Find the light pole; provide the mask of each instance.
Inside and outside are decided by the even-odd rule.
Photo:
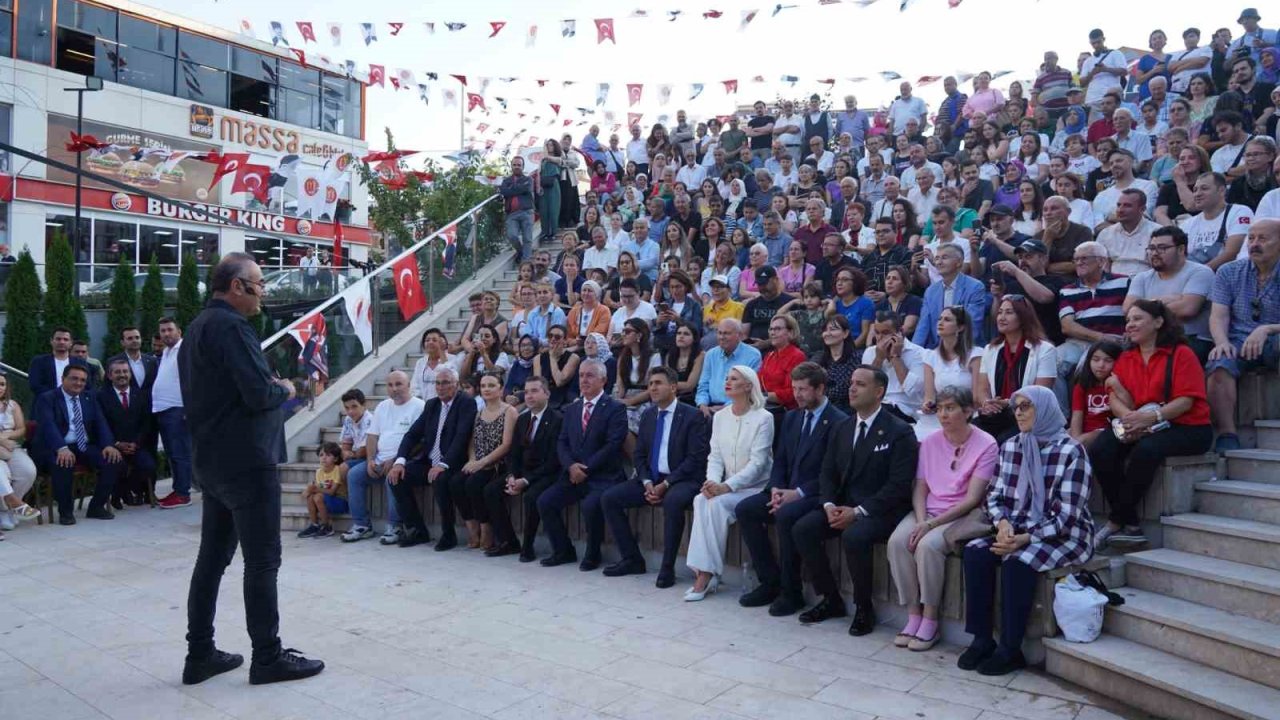
[[[72,239],[72,250],[74,259],[79,249],[81,240],[82,188],[82,171],[83,151],[77,151],[76,156],[76,174],[74,220]],[[83,110],[85,93],[101,91],[105,85],[101,77],[85,76],[85,88],[64,88],[64,91],[77,93],[76,136],[83,136]],[[79,280],[72,285],[79,295]]]

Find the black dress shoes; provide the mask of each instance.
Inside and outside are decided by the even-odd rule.
[[[975,638],[970,645],[959,657],[957,663],[958,668],[967,671],[975,670],[994,654],[997,648],[996,642],[991,638]]]
[[[740,606],[750,608],[767,606],[774,602],[780,594],[780,590],[776,585],[760,584],[755,588],[739,597],[739,602]]]
[[[1007,652],[1003,650],[996,650],[993,654],[981,663],[977,668],[978,674],[986,676],[1002,676],[1026,667],[1026,659],[1020,651]]]
[[[802,598],[779,595],[770,605],[768,611],[769,615],[775,617],[783,617],[792,615],[802,610],[804,606]]]
[[[579,570],[583,572],[590,572],[599,568],[601,564],[601,559],[597,556],[587,555],[582,561],[579,566]]]
[[[577,557],[576,550],[572,549],[565,553],[554,553],[550,556],[541,560],[540,564],[545,567],[552,567],[572,563],[577,561]]]
[[[111,520],[115,518],[114,513],[104,504],[103,506],[94,508],[95,507],[90,507],[86,512],[86,518],[105,520]]]
[[[417,528],[408,528],[402,534],[397,543],[399,547],[405,548],[414,546],[429,542],[430,538],[428,531]]]
[[[222,673],[238,668],[243,664],[244,658],[238,654],[229,653],[215,649],[211,655],[203,658],[193,658],[189,656],[185,660],[182,678],[183,685],[194,685]]]
[[[519,556],[519,561],[522,563],[530,563],[535,561],[538,559],[531,543],[523,548],[522,549]]]
[[[838,597],[834,598],[823,597],[815,606],[800,614],[799,621],[804,624],[814,624],[830,619],[846,617],[847,613],[842,600]]]
[[[848,632],[852,636],[858,637],[867,635],[873,632],[876,624],[874,609],[869,603],[868,605],[858,605],[855,610],[854,617]]]
[[[254,661],[250,667],[250,684],[256,685],[304,679],[320,673],[325,667],[323,661],[307,658],[298,651],[290,648],[282,650],[274,660],[265,663]]]
[[[603,575],[609,577],[619,577],[629,575],[641,575],[646,574],[647,568],[643,558],[639,560],[622,560],[606,567],[603,572]]]
[[[71,526],[76,524],[76,519],[73,514],[67,513],[69,514],[59,514],[59,524],[65,526]]]
[[[667,589],[673,587],[675,583],[675,573],[674,568],[665,566],[659,569],[655,583],[655,587],[662,589]]]
[[[456,534],[449,533],[441,536],[434,546],[434,550],[438,552],[446,551],[454,548],[458,545]]]
[[[119,497],[113,497],[110,502],[112,508],[116,510],[122,510],[124,506],[124,501]]]
[[[501,543],[483,552],[486,557],[501,557],[519,553],[520,549],[519,545],[514,543]]]

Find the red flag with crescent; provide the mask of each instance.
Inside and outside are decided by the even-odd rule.
[[[595,19],[594,21],[597,28],[598,44],[602,44],[606,39],[616,45],[616,38],[614,32],[614,22],[612,18],[605,18],[603,19]]]
[[[299,21],[296,24],[304,42],[316,42],[316,36],[314,32],[313,22]]]
[[[491,34],[487,37],[491,38],[495,37],[505,26],[507,23],[504,21],[490,21],[491,30]]]
[[[477,107],[481,110],[487,110],[484,99],[481,95],[474,93],[467,93],[467,99],[468,111],[474,111]]]
[[[225,175],[238,172],[241,166],[248,163],[249,157],[248,153],[232,153],[221,155],[214,153],[209,157],[208,161],[218,164],[208,189],[212,189]]]
[[[369,64],[369,86],[376,85],[384,87],[385,75],[385,66],[381,65]]]
[[[628,121],[628,127],[634,126],[639,123],[644,114],[640,113],[628,113],[627,117]]]
[[[724,86],[726,94],[736,94],[738,90],[738,80],[734,79],[735,80],[726,80],[722,82]]]
[[[408,321],[427,308],[428,304],[422,287],[416,254],[410,253],[394,263],[393,267],[398,305],[404,320]]]
[[[630,106],[634,106],[641,101],[643,88],[643,84],[639,83],[631,83],[627,85],[627,89]]]
[[[245,163],[239,166],[234,177],[231,192],[236,193],[242,192],[250,193],[263,204],[268,204],[268,186],[272,170],[269,166]]]
[[[73,131],[70,134],[71,141],[66,143],[65,147],[68,152],[80,153],[89,150],[93,150],[102,149],[110,146],[110,144],[98,141],[96,137],[90,134],[79,135]]]

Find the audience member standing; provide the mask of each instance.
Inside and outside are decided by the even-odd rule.
[[[165,317],[159,320],[159,333],[166,347],[156,372],[156,379],[151,390],[152,409],[172,476],[172,492],[158,502],[161,509],[171,509],[191,505],[190,495],[193,483],[191,440],[179,377],[179,353],[183,343],[182,331],[173,318]],[[202,375],[198,381],[217,387],[219,375]],[[260,285],[254,291],[262,292]]]

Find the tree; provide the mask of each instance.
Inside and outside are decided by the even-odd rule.
[[[46,351],[47,347],[39,325],[39,319],[43,296],[35,264],[28,250],[24,248],[12,268],[5,289],[4,304],[7,320],[4,330],[3,346],[0,350],[6,363],[25,372],[34,356]]]
[[[42,336],[49,337],[55,327],[65,327],[71,330],[74,339],[89,341],[86,316],[76,293],[76,270],[70,245],[60,231],[53,238],[48,247],[45,270],[46,291],[43,318]]]
[[[180,271],[178,281],[175,318],[179,327],[185,330],[190,323],[199,314],[202,304],[198,278],[199,272],[194,254],[189,252],[183,260]]]
[[[142,335],[144,346],[148,344],[157,331],[159,319],[164,315],[164,306],[165,296],[162,276],[156,255],[152,254],[148,268],[147,277],[142,288],[139,309],[139,328]]]
[[[107,321],[107,336],[104,340],[104,356],[109,358],[122,352],[120,337],[122,330],[126,327],[137,325],[137,291],[134,278],[135,273],[133,264],[130,259],[122,255],[115,269],[110,291]]]
[[[213,290],[213,274],[214,270],[220,261],[220,256],[216,253],[211,256],[204,278],[205,288],[202,299],[202,304],[206,304],[211,298]]]

